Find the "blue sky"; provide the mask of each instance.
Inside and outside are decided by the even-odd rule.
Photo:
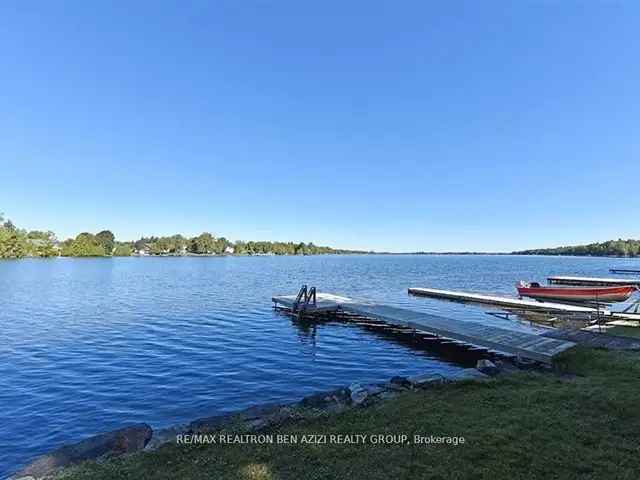
[[[119,239],[134,239],[141,235],[210,232],[230,238],[308,241],[340,247],[400,251],[505,250],[640,236],[636,221],[640,131],[640,6],[635,2],[563,1],[515,2],[254,2],[1,2],[0,11],[0,209],[22,228],[54,229],[60,238],[110,227]]]

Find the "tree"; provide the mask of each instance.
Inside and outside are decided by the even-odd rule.
[[[130,256],[133,252],[133,244],[124,242],[118,242],[115,247],[113,252],[113,256]]]
[[[60,243],[59,248],[60,246],[60,255],[66,257],[73,256],[73,251],[74,239],[69,238],[64,241]]]
[[[3,228],[7,230],[14,231],[17,229],[10,219],[7,219],[2,225]],[[0,222],[2,222],[3,218],[4,217],[0,216]]]
[[[110,230],[104,230],[95,235],[96,239],[102,247],[105,255],[112,255],[114,249],[115,243],[115,236]]]
[[[63,246],[63,256],[65,253],[69,256],[87,257],[98,256],[105,256],[105,250],[103,244],[100,243],[96,237],[90,233],[85,232],[80,234],[69,244]]]
[[[567,255],[590,256],[636,256],[640,255],[640,241],[631,239],[625,240],[620,239],[597,243],[593,243],[585,245],[555,247],[557,248],[527,250],[513,253],[523,254],[546,255]]]
[[[205,232],[196,237],[192,238],[189,244],[189,252],[197,254],[208,254],[215,253],[216,243],[215,238],[211,233]]]
[[[55,246],[56,239],[55,234],[51,231],[30,231],[26,236],[28,247],[28,256],[47,257],[57,256],[58,252]]]
[[[51,241],[55,242],[56,241],[56,237],[53,231],[40,231],[34,230],[36,231],[31,231],[27,233],[27,239],[52,240]]]
[[[214,251],[218,254],[224,254],[227,247],[231,246],[231,242],[230,242],[224,237],[220,237],[215,240]]]
[[[43,258],[53,257],[58,255],[58,251],[53,243],[49,240],[42,240],[41,243],[35,246],[35,255],[39,257],[45,257]]]
[[[27,255],[28,251],[28,246],[25,232],[17,229],[13,223],[9,220],[4,221],[4,215],[0,213],[0,258],[21,258]]]
[[[153,254],[172,254],[183,255],[186,251],[196,254],[224,254],[229,247],[233,247],[235,253],[240,255],[245,254],[305,255],[323,253],[358,253],[317,246],[312,243],[305,243],[258,241],[238,241],[234,244],[224,237],[217,238],[207,231],[191,239],[178,234],[166,237],[143,237],[135,242],[117,242],[113,233],[108,230],[104,230],[95,235],[85,232],[59,243],[52,231],[43,231],[35,230],[27,232],[18,228],[0,212],[0,258],[20,258],[26,256],[34,256],[45,257],[58,255],[67,256],[129,256],[135,251],[143,250]],[[619,240],[575,248],[584,250],[585,254],[609,254],[635,256],[640,254],[640,241],[632,240]],[[565,253],[571,246],[553,250],[553,254]]]
[[[134,245],[134,249],[137,251],[143,250],[148,246],[146,245],[150,245],[159,239],[157,238],[159,237],[152,237],[143,237],[135,242]]]
[[[16,229],[10,229],[3,226],[0,229],[0,258],[21,258],[27,255],[28,251],[28,246],[24,234]]]
[[[187,249],[187,239],[179,234],[169,237],[170,243],[170,252],[176,254],[181,255],[185,253]]]
[[[245,242],[241,241],[237,241],[234,245],[234,250],[236,254],[241,255],[246,254],[247,252],[247,247]]]

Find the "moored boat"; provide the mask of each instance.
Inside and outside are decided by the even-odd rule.
[[[521,281],[516,286],[518,292],[521,297],[529,297],[542,300],[548,299],[578,302],[586,301],[609,302],[617,302],[625,300],[638,290],[637,285],[607,286],[543,286],[536,282],[528,283]]]

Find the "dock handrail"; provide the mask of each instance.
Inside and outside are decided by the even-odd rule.
[[[304,297],[306,302],[306,300],[308,288],[306,284],[300,288],[300,289],[293,304],[292,309],[294,312],[297,311],[301,301]]]
[[[303,310],[312,300],[312,304],[315,306],[317,302],[316,287],[312,287],[309,289],[305,283],[300,289],[293,304],[292,309],[295,312],[300,309],[300,304],[303,303]]]
[[[310,300],[313,299],[313,300],[312,304],[315,306],[317,301],[316,294],[316,287],[311,287],[306,298],[305,299],[305,305],[309,304]]]

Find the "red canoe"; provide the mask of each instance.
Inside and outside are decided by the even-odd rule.
[[[539,299],[567,300],[568,301],[592,301],[613,302],[624,301],[637,291],[638,287],[634,285],[612,286],[595,286],[591,287],[587,286],[574,287],[570,286],[542,286],[537,283],[527,283],[521,281],[516,285],[519,295]]]

